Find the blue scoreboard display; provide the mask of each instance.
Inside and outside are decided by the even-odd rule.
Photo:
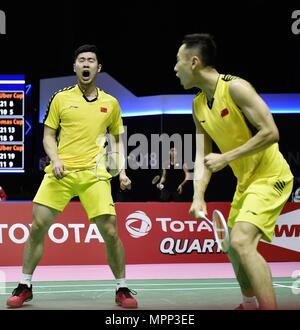
[[[25,81],[24,75],[0,75],[0,173],[24,173],[24,136],[25,122],[24,115]]]

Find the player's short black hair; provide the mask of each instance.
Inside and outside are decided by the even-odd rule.
[[[75,62],[78,56],[78,55],[84,52],[90,52],[95,53],[95,54],[97,58],[98,64],[100,63],[100,56],[99,51],[97,47],[97,46],[90,44],[84,44],[76,49],[74,53],[74,60]]]
[[[199,34],[189,34],[185,36],[182,42],[182,44],[184,44],[187,49],[197,49],[202,60],[204,65],[206,66],[210,66],[215,67],[216,59],[216,44],[213,36],[209,34],[203,33]]]

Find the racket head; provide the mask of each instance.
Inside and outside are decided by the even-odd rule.
[[[152,183],[153,185],[158,183],[160,179],[160,175],[156,175],[152,180]]]
[[[101,154],[97,156],[95,171],[95,173],[96,177],[100,180],[108,180],[112,177],[115,177],[119,175],[121,171],[125,168],[125,158],[123,154],[119,152],[110,151]]]
[[[226,221],[221,211],[217,210],[213,210],[213,228],[215,236],[216,241],[221,250],[226,253],[229,249],[230,245],[229,233]]]

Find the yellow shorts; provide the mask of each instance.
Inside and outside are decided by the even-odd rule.
[[[262,238],[271,243],[273,236],[276,222],[282,210],[292,191],[293,185],[293,179],[263,178],[262,179],[258,179],[251,183],[244,192],[239,192],[237,188],[234,196],[228,220],[228,225],[231,229],[235,222],[242,221],[248,222],[253,224],[260,229],[263,235]]]
[[[91,219],[102,214],[116,215],[114,204],[111,193],[111,186],[109,180],[103,181],[98,180],[92,171],[88,170],[68,173],[60,180],[56,179],[53,174],[46,173],[33,202],[48,206],[62,212],[66,206],[73,197],[78,196],[90,220]]]

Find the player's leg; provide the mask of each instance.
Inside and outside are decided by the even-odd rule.
[[[240,273],[239,277],[242,290],[245,294],[251,294],[252,289],[259,303],[259,308],[268,309],[276,308],[276,300],[272,284],[272,277],[268,265],[262,256],[257,250],[258,241],[262,238],[267,241],[271,242],[275,227],[276,222],[287,199],[288,199],[292,189],[292,180],[280,180],[277,178],[262,178],[253,182],[241,196],[235,195],[235,197],[229,219],[230,227],[232,227],[231,236],[231,251],[230,255],[236,265],[235,267]],[[245,291],[245,287],[250,289]],[[241,270],[237,265],[240,264]]]
[[[161,190],[160,193],[160,201],[163,202],[169,202],[171,199],[171,193],[167,190],[165,188]]]
[[[128,289],[125,276],[125,257],[124,248],[121,240],[118,233],[116,222],[116,217],[113,215],[106,214],[108,215],[101,215],[91,220],[96,223],[99,230],[105,242],[106,246],[106,250],[108,263],[115,277],[117,283],[116,294],[116,303],[122,307],[127,308],[137,308],[137,300],[131,294],[136,294],[133,290]]]
[[[231,247],[227,253],[227,254],[233,267],[237,280],[239,283],[241,289],[243,300],[243,302],[236,308],[238,309],[253,310],[257,309],[258,306],[256,298],[252,287],[248,277],[242,265],[241,264],[238,256],[232,248]]]
[[[237,267],[238,263],[241,267],[241,269],[236,269],[239,276],[239,281],[243,294],[247,295],[251,295],[254,293],[259,303],[259,307],[262,309],[276,309],[277,305],[274,290],[272,286],[272,277],[268,266],[265,260],[257,250],[257,246],[262,234],[256,226],[250,223],[239,221],[233,227],[231,233],[231,246],[232,252],[238,260],[234,267]]]
[[[99,230],[106,245],[106,250],[108,263],[115,277],[117,284],[116,297],[116,301],[121,307],[130,308],[137,308],[137,300],[130,294],[135,293],[127,288],[125,277],[125,257],[124,248],[117,229],[117,225],[115,209],[111,194],[111,189],[109,181],[98,181],[94,182],[91,180],[92,183],[82,191],[79,194],[80,199],[88,215],[89,219],[93,222],[95,222]],[[87,176],[90,174],[85,174],[83,175]]]
[[[32,299],[32,288],[31,281],[32,275],[43,254],[45,234],[55,219],[64,208],[72,196],[70,190],[70,179],[57,180],[54,176],[48,177],[46,174],[34,199],[33,208],[33,220],[29,238],[26,243],[23,258],[23,273],[19,285],[13,292],[11,297],[7,301],[7,305],[11,307],[21,307],[23,303]]]
[[[232,248],[230,248],[227,254],[231,262],[237,279],[241,288],[242,295],[243,301],[236,309],[257,309],[257,301],[247,275],[242,265],[241,264],[238,256]],[[241,207],[240,199],[241,201],[241,195],[238,190],[237,190],[233,199],[232,205],[228,219],[228,226],[231,237],[231,228],[234,224],[239,212],[239,207]]]
[[[239,283],[241,287],[242,293],[247,296],[254,296],[253,290],[250,282],[243,267],[240,262],[239,258],[235,251],[231,248],[230,248],[228,252],[228,256],[233,266],[235,274]]]
[[[7,305],[15,308],[20,307],[26,302],[31,300],[33,296],[32,291],[31,279],[34,271],[43,254],[44,241],[44,237],[50,226],[54,220],[60,212],[58,211],[42,205],[34,203],[33,210],[33,220],[30,235],[25,245],[24,253],[23,258],[23,271],[22,276],[20,282],[13,292],[11,297],[7,301]]]
[[[71,174],[59,180],[51,175],[49,176],[46,174],[33,201],[34,202],[33,209],[33,221],[29,238],[25,247],[23,269],[24,274],[32,274],[41,257],[42,257],[44,244],[44,237],[52,223],[69,202],[71,198],[75,195],[72,190],[73,182],[75,175]]]
[[[25,245],[23,260],[23,274],[33,274],[34,271],[43,254],[44,246],[44,241],[45,235],[53,222],[60,213],[60,211],[54,209],[40,204],[34,203],[33,206],[33,220],[32,224],[29,238]]]
[[[114,215],[104,214],[106,215],[101,215],[92,219],[91,218],[92,222],[95,222],[105,242],[106,246],[107,259],[115,278],[125,278],[125,257],[124,248],[118,233],[116,223],[116,218]]]
[[[124,249],[117,230],[115,206],[112,198],[110,182],[108,181],[99,181],[92,173],[86,172],[87,173],[82,172],[77,174],[81,182],[86,182],[90,184],[82,185],[82,189],[78,193],[81,202],[88,215],[89,219],[96,224],[106,244],[106,247],[108,262],[112,269],[112,271],[116,278],[125,277],[125,272]]]

